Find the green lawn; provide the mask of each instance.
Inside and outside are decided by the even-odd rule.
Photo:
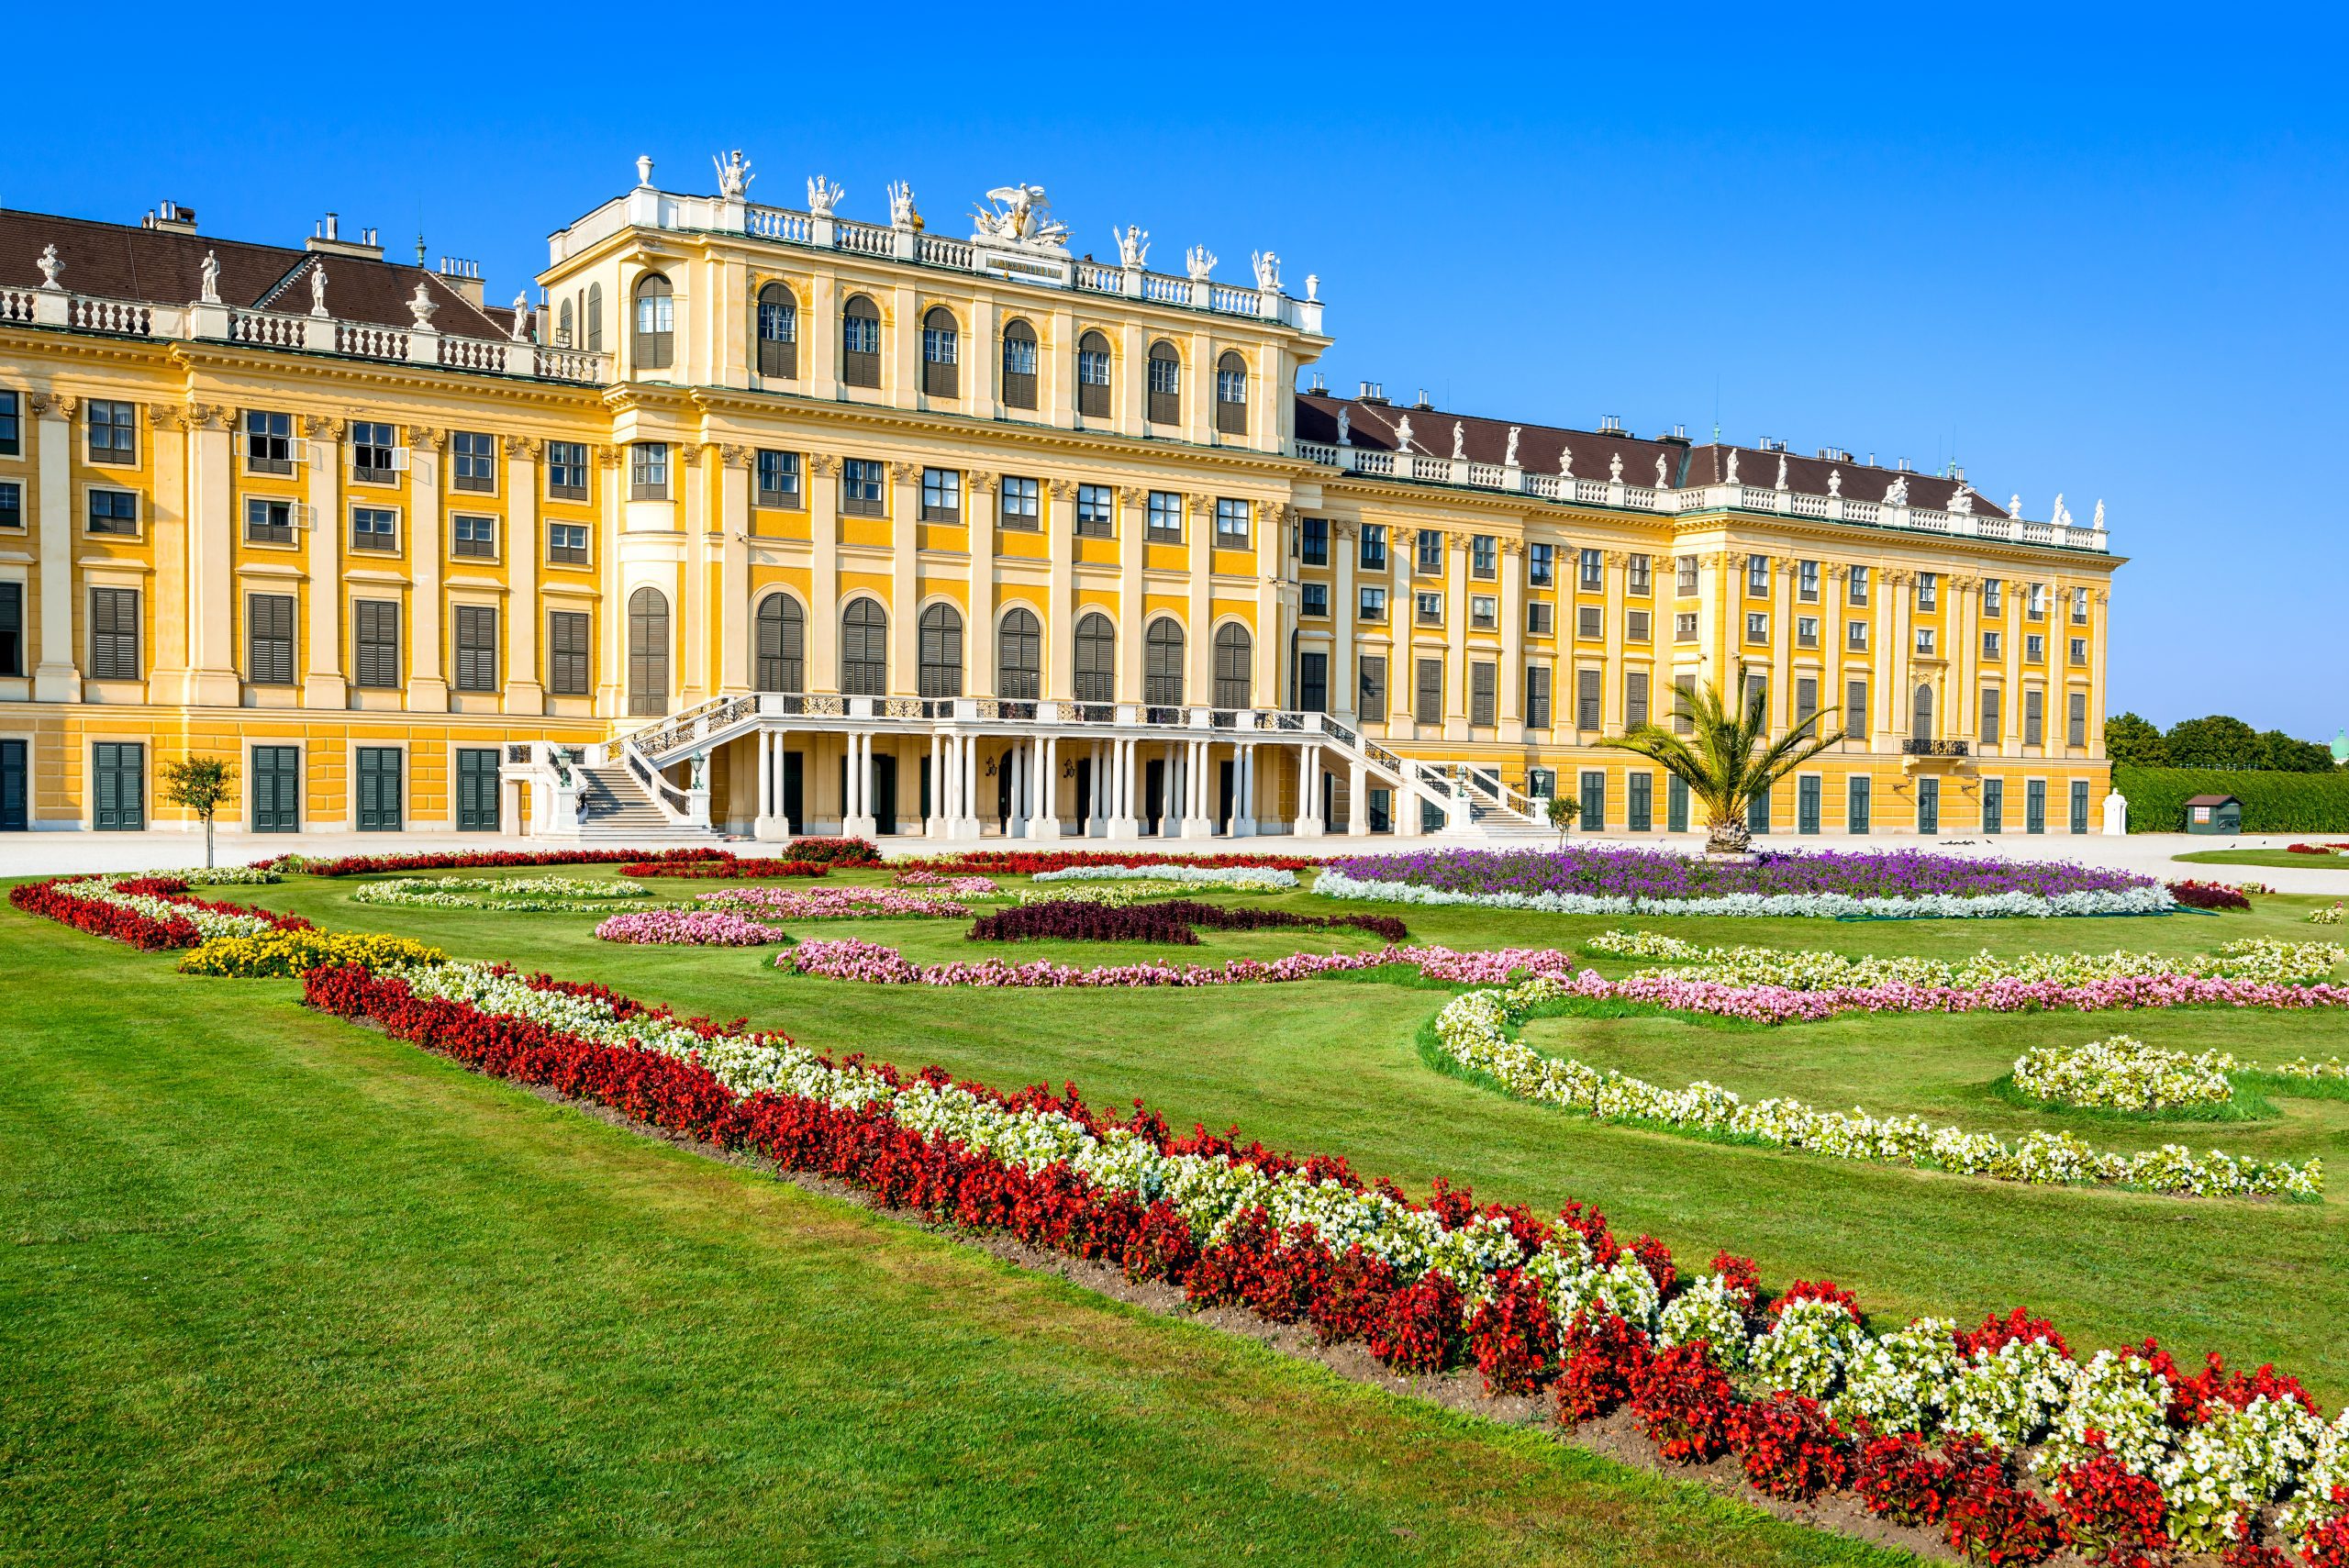
[[[606,1125],[298,1006],[294,983],[194,980],[146,956],[0,908],[0,1563],[38,1563],[1169,1562],[1789,1564],[1893,1561],[1526,1434],[1358,1387],[1211,1330],[1130,1310],[951,1242]],[[562,917],[440,919],[442,935],[482,951],[501,929],[566,969],[640,984],[657,965],[596,963]],[[825,1023],[809,986],[766,998],[753,959],[695,969],[807,1028]]]
[[[2241,865],[2323,871],[2338,871],[2343,873],[2343,892],[2349,892],[2349,853],[2326,856],[2293,852],[2286,849],[2247,849],[2185,852],[2172,857],[2174,861],[2191,863]],[[2328,836],[2317,835],[2310,841],[2332,842]]]

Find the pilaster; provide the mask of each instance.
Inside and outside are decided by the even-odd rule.
[[[1141,687],[1140,655],[1141,623],[1143,612],[1143,578],[1148,490],[1135,485],[1119,490],[1119,573],[1118,621],[1119,655],[1114,673],[1114,693],[1118,703],[1139,703]],[[1055,654],[1063,654],[1063,638],[1069,634],[1052,631]],[[1123,816],[1130,818],[1133,814],[1130,801]],[[1072,642],[1063,657],[1074,657]]]
[[[343,441],[347,427],[342,419],[312,416],[304,419],[304,437],[310,444],[306,474],[310,527],[307,539],[308,610],[301,702],[306,708],[340,709],[348,705],[348,686],[342,653],[342,544],[341,486],[346,457]]]
[[[684,557],[676,602],[680,615],[674,644],[679,655],[677,702],[681,707],[692,707],[707,698],[710,691],[710,584],[711,506],[709,490],[713,472],[705,460],[709,449],[697,439],[679,443],[677,483],[682,498],[677,525],[683,535]]]
[[[39,597],[41,617],[39,658],[34,671],[33,692],[36,701],[78,703],[83,693],[73,631],[74,575],[72,562],[74,513],[71,486],[71,463],[78,400],[72,396],[36,392],[31,397],[37,448]]]
[[[236,706],[242,693],[234,655],[234,472],[233,410],[224,406],[196,406],[190,407],[191,439],[187,557],[189,664],[184,700],[195,706]]]
[[[727,444],[718,449],[720,461],[718,528],[720,538],[720,590],[710,629],[718,643],[718,693],[726,696],[746,693],[751,689],[750,660],[753,626],[750,592],[749,556],[751,464],[755,461],[751,448]]]
[[[538,465],[541,443],[531,438],[511,437],[505,439],[506,560],[509,591],[505,623],[507,651],[503,707],[507,714],[537,716],[545,713],[545,693],[540,672],[539,644],[542,618],[538,586],[543,550],[540,528]]]
[[[890,462],[888,496],[892,545],[891,556],[890,689],[893,694],[911,695],[918,691],[919,594],[918,526],[922,467],[918,463],[899,461]]]
[[[964,473],[966,535],[968,541],[968,603],[970,644],[965,654],[965,690],[974,696],[998,695],[996,606],[995,574],[995,494],[997,477],[990,472],[974,471]],[[1065,620],[1046,619],[1041,690],[1048,695],[1069,691],[1073,635]]]
[[[807,684],[809,693],[836,694],[840,691],[839,638],[839,490],[840,459],[832,453],[812,452],[807,455],[808,484],[807,501],[811,533],[811,589],[807,631]]]
[[[1525,683],[1523,634],[1524,606],[1524,539],[1512,536],[1500,539],[1499,581],[1500,665],[1497,673],[1498,738],[1503,744],[1522,744],[1524,740],[1523,690]]]
[[[405,705],[412,711],[446,712],[448,693],[442,657],[442,622],[444,523],[441,514],[440,464],[446,433],[424,427],[409,427],[406,433],[410,452],[408,545],[412,581],[407,655],[410,666]],[[619,613],[624,628],[625,607]]]

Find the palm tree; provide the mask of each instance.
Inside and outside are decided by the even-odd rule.
[[[1825,715],[1820,711],[1795,724],[1776,741],[1767,741],[1766,696],[1754,687],[1742,715],[1718,684],[1677,691],[1675,718],[1687,720],[1691,733],[1686,738],[1651,721],[1601,745],[1646,756],[1683,781],[1706,813],[1709,854],[1740,854],[1750,847],[1747,803],[1766,792],[1781,778],[1843,738],[1840,733],[1820,737],[1813,733]],[[1745,668],[1741,664],[1738,683],[1745,684]]]

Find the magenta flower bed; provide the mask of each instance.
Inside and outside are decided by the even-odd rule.
[[[909,917],[964,917],[973,913],[967,906],[941,897],[918,896],[884,888],[845,886],[755,887],[725,890],[696,895],[699,903],[756,917],[806,920]]]
[[[787,934],[780,929],[761,924],[727,911],[671,909],[658,909],[614,915],[595,928],[596,936],[607,941],[653,945],[762,946],[787,940]]]
[[[1739,895],[1838,894],[1859,898],[1978,897],[2014,893],[2046,898],[2077,893],[2119,892],[2152,885],[2153,877],[2058,862],[2029,862],[1946,856],[1909,850],[1863,852],[1765,853],[1752,865],[1718,863],[1659,850],[1568,846],[1543,850],[1436,849],[1334,859],[1330,867],[1357,881],[1398,882],[1461,894],[1546,894],[1664,900]]]
[[[1273,929],[1359,929],[1391,944],[1408,937],[1403,922],[1391,917],[1361,915],[1309,916],[1257,907],[1226,907],[1195,901],[1172,900],[1126,906],[1113,906],[1078,900],[1059,900],[1009,908],[978,919],[967,932],[967,940],[1004,942],[1041,940],[1153,942],[1178,945],[1197,945],[1197,927],[1236,931]]]

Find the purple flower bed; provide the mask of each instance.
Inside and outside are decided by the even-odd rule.
[[[1549,894],[1655,899],[1753,895],[1839,894],[1864,898],[1969,897],[2017,893],[2048,898],[2075,893],[2116,892],[2152,885],[2154,878],[2061,862],[2016,862],[1938,855],[1912,850],[1865,852],[1762,853],[1754,865],[1721,863],[1656,850],[1570,846],[1547,850],[1441,849],[1334,859],[1330,867],[1354,880],[1406,883],[1459,894]]]
[[[1119,907],[1074,899],[1014,906],[979,918],[967,932],[967,940],[999,942],[1041,940],[1157,942],[1177,945],[1198,945],[1195,927],[1230,930],[1277,929],[1358,929],[1390,943],[1404,941],[1408,934],[1402,921],[1390,917],[1364,915],[1320,917],[1249,906],[1229,907],[1193,901],[1176,900]]]

